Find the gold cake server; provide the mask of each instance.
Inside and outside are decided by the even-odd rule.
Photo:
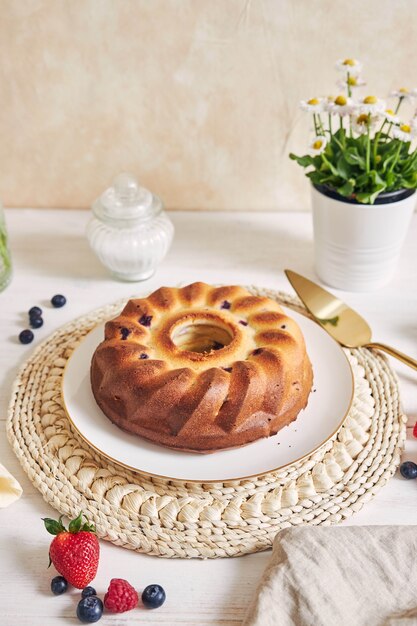
[[[396,349],[382,343],[371,341],[372,331],[368,324],[358,313],[327,291],[313,282],[291,270],[286,269],[285,274],[301,300],[317,322],[337,341],[343,346],[350,348],[366,347],[381,350],[400,360],[409,366],[417,370],[417,361]]]

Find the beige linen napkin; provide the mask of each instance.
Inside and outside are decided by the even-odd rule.
[[[9,505],[20,497],[22,493],[22,489],[20,485],[16,479],[10,474],[4,466],[0,462],[0,508],[3,508]]]
[[[272,557],[242,626],[417,626],[417,526],[313,527],[305,526],[283,530],[275,538]]]

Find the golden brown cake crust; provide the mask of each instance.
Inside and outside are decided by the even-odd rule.
[[[254,296],[240,286],[215,287],[198,282],[182,288],[162,287],[146,298],[130,300],[119,316],[105,324],[105,340],[96,348],[91,365],[91,384],[96,401],[107,417],[121,428],[156,443],[173,448],[203,453],[240,446],[273,434],[294,420],[307,403],[313,376],[302,333],[294,320],[286,315],[277,302],[265,297]]]

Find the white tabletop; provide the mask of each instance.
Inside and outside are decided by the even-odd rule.
[[[0,623],[5,626],[50,626],[79,623],[74,616],[79,595],[75,590],[60,597],[53,597],[48,589],[54,570],[47,570],[50,535],[44,530],[40,517],[55,516],[56,512],[46,504],[27,478],[10,448],[5,435],[5,421],[11,385],[19,366],[37,344],[60,325],[96,307],[122,297],[151,291],[163,284],[173,285],[195,281],[252,284],[291,291],[282,270],[287,267],[316,280],[313,270],[312,229],[310,215],[303,213],[247,213],[171,212],[176,231],[172,249],[155,276],[145,283],[131,284],[113,282],[94,257],[84,236],[88,212],[53,210],[11,210],[6,215],[13,249],[14,275],[11,285],[0,296],[0,461],[19,479],[24,491],[22,499],[0,512]],[[246,607],[269,557],[268,552],[232,559],[205,561],[167,560],[135,553],[102,541],[99,572],[93,584],[102,595],[111,577],[126,578],[139,589],[151,583],[161,583],[167,591],[167,601],[161,609],[151,612],[136,610],[121,616],[106,615],[100,623],[198,626],[217,624],[224,626],[241,624]],[[415,214],[395,278],[389,286],[372,294],[337,293],[367,318],[374,331],[374,337],[417,357],[417,218]],[[417,524],[417,486],[396,475],[363,510],[348,520],[348,524]],[[399,376],[403,407],[409,418],[408,438],[404,459],[417,461],[417,442],[410,433],[417,418],[417,372],[391,360]],[[27,326],[27,311],[33,304],[44,307],[45,327],[35,332],[35,342],[29,346],[21,346],[16,339],[19,331]],[[52,309],[46,304],[54,293],[65,294],[69,303],[62,309]]]

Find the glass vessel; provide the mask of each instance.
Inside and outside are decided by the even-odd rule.
[[[5,220],[4,211],[0,202],[0,292],[5,289],[11,280],[12,270],[10,251],[8,245],[8,239]]]
[[[174,229],[171,221],[163,209],[161,200],[145,188],[141,187],[135,177],[126,173],[118,175],[113,183],[92,205],[93,216],[87,227],[87,237],[91,247],[103,264],[115,278],[125,281],[141,281],[151,277],[167,253],[172,241]]]

